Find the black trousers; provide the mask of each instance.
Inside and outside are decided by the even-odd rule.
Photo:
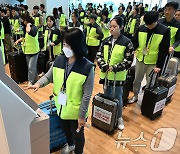
[[[93,63],[94,63],[96,56],[97,53],[99,49],[99,46],[87,46],[88,52],[87,59],[91,61]]]
[[[180,52],[178,52],[174,51],[174,57],[178,57],[176,58],[180,59]]]
[[[69,146],[71,146],[75,144],[75,151],[73,151],[77,154],[82,154],[83,152],[83,150],[85,142],[84,131],[84,127],[81,127],[81,129],[78,134],[76,131],[78,127],[78,120],[62,120],[61,118],[62,124],[62,126],[66,136],[67,140]]]

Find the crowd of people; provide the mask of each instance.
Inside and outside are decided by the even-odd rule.
[[[77,8],[70,10],[71,19],[69,20],[63,12],[63,7],[53,8],[52,15],[46,14],[46,9],[44,4],[34,6],[32,13],[28,12],[28,5],[17,5],[13,6],[7,5],[1,5],[0,14],[0,45],[2,49],[4,63],[8,62],[7,53],[14,51],[13,47],[21,43],[23,53],[25,54],[28,68],[28,82],[27,89],[33,89],[35,91],[51,82],[55,83],[54,84],[53,94],[58,114],[60,116],[67,139],[68,145],[63,149],[65,154],[75,150],[75,153],[82,154],[85,142],[84,133],[84,128],[88,115],[88,108],[93,89],[95,65],[97,64],[100,69],[100,79],[99,83],[103,85],[104,93],[107,97],[111,97],[113,92],[113,85],[115,85],[115,91],[114,98],[119,99],[118,112],[118,120],[117,125],[118,129],[123,130],[124,126],[122,111],[123,107],[123,103],[122,99],[123,93],[123,85],[126,80],[127,71],[131,66],[134,57],[136,57],[135,74],[135,79],[133,85],[134,96],[128,100],[129,104],[137,102],[142,80],[146,73],[147,87],[150,80],[149,74],[153,69],[156,73],[163,74],[162,70],[166,56],[170,53],[174,53],[174,56],[180,59],[180,10],[177,2],[168,2],[163,8],[153,7],[151,11],[147,4],[140,3],[138,4],[134,2],[132,6],[130,2],[127,7],[120,3],[118,10],[118,14],[114,16],[113,7],[104,4],[104,8],[100,5],[95,7],[89,2],[84,9],[80,3]],[[37,66],[38,56],[42,51],[45,54],[44,63],[45,64],[50,60],[54,62],[48,71],[45,65],[41,73],[42,77],[38,80]],[[77,128],[80,131],[77,133]]]

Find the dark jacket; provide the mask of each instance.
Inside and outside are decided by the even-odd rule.
[[[150,38],[152,34],[159,34],[163,35],[163,38],[159,46],[158,58],[156,63],[156,67],[161,68],[163,67],[164,63],[166,57],[169,52],[170,40],[170,30],[165,26],[159,23],[158,23],[155,28],[151,29],[152,30],[148,29],[145,25],[140,26],[136,33],[135,34],[134,38],[133,39],[134,50],[135,50],[139,47],[139,43],[138,38],[139,38],[138,36],[139,32],[146,32],[148,34],[147,37],[146,45],[147,45]]]
[[[123,71],[124,70],[128,70],[130,68],[133,61],[133,56],[134,58],[133,51],[134,51],[132,42],[131,41],[131,40],[122,34],[120,34],[120,35],[116,41],[115,40],[114,45],[117,44],[123,46],[127,47],[126,48],[124,52],[124,60],[120,63],[112,66],[113,68],[113,72]],[[106,72],[109,67],[109,64],[106,63],[104,59],[104,45],[109,45],[111,49],[112,45],[112,36],[111,36],[107,38],[101,43],[101,45],[97,54],[97,61],[99,66],[102,71],[102,72]],[[109,57],[111,57],[112,52],[109,52]],[[115,83],[118,85],[122,85],[122,83],[117,83],[119,82]],[[105,81],[100,81],[100,83],[102,83]]]
[[[175,41],[173,45],[172,45],[175,49],[180,43],[180,22],[178,22],[174,17],[171,22],[167,22],[166,19],[167,18],[163,18],[158,21],[158,22],[168,27],[169,26],[175,27],[179,29],[178,30],[175,37]]]

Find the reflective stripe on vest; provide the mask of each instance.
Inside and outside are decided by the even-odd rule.
[[[87,33],[86,40],[86,44],[90,46],[99,46],[100,42],[101,41],[96,38],[98,35],[96,32],[96,28],[92,27],[91,30],[89,26],[87,26]]]
[[[66,18],[65,14],[61,14],[60,19],[60,26],[65,27],[66,25]]]
[[[122,62],[124,58],[124,52],[126,48],[127,47],[123,46],[115,44],[115,45],[112,51],[111,57],[109,62],[109,66],[113,66],[114,65]],[[125,70],[123,71],[117,72],[116,75],[116,80],[119,81],[125,81],[126,79],[127,71]],[[107,64],[108,62],[109,45],[104,45],[104,59]],[[114,81],[114,72],[108,72],[108,74],[107,79],[110,80]],[[103,79],[105,78],[105,73],[103,72],[100,73],[100,78]]]
[[[139,46],[137,50],[136,51],[136,57],[138,60],[139,61],[143,61],[143,56],[144,58],[144,63],[147,64],[156,64],[158,56],[159,48],[159,46],[163,38],[163,35],[159,34],[151,34],[153,35],[151,41],[150,45],[149,43],[149,48],[147,52],[147,55],[144,56],[142,52],[144,51],[142,50],[146,47],[147,33],[145,32],[139,32],[138,34],[138,38]]]
[[[66,106],[62,106],[61,114],[60,115],[61,119],[72,120],[77,120],[79,116],[79,112],[80,106],[82,100],[83,94],[83,86],[86,80],[87,76],[72,71],[68,77],[66,84],[66,89],[67,101]],[[54,87],[53,92],[55,95],[54,97],[55,103],[57,110],[58,115],[59,115],[61,106],[58,102],[58,95],[63,84],[64,80],[64,72],[65,70],[60,68],[54,67],[53,68],[53,79]],[[86,114],[86,117],[88,117],[88,111]]]
[[[40,17],[33,17],[35,22],[35,24],[34,24],[36,27],[39,26],[40,22]],[[38,31],[43,31],[43,26],[39,28],[38,27]]]
[[[38,32],[35,37],[33,37],[27,33],[25,35],[25,39],[22,43],[22,49],[25,55],[26,54],[35,54],[39,52],[40,51],[39,47],[38,36]]]
[[[80,15],[81,22],[84,22],[84,12],[81,12]]]
[[[62,44],[60,41],[60,43],[54,46],[53,47],[53,54],[56,55],[60,55],[62,51]],[[48,34],[48,30],[45,30],[44,37],[44,50],[48,49],[47,48]],[[58,35],[54,34],[53,33],[52,40],[53,42],[57,40]]]

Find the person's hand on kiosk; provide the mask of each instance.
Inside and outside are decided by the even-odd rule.
[[[155,73],[159,73],[161,69],[156,67],[155,66],[154,71]]]
[[[39,90],[40,86],[40,85],[36,83],[37,84],[31,85],[27,85],[23,87],[25,87],[24,90],[31,89],[33,89],[33,92],[35,92]]]

